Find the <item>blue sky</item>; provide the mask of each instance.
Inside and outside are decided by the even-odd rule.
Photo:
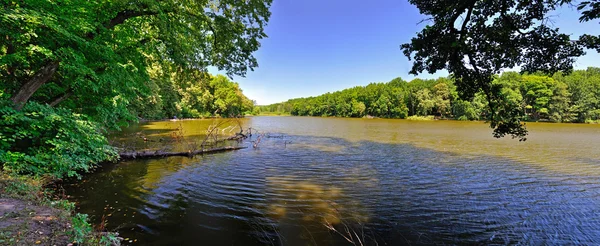
[[[409,40],[426,24],[417,24],[425,17],[420,15],[418,9],[405,0],[379,0],[369,1],[347,0],[274,0],[271,10],[272,15],[266,30],[268,37],[261,42],[262,46],[255,54],[260,66],[244,77],[234,77],[234,81],[238,82],[246,95],[261,105],[284,101],[292,98],[314,96],[372,82],[386,82],[398,76],[408,81],[415,77],[408,74],[411,64],[398,47]],[[563,8],[555,13],[555,26],[577,35],[585,31],[600,34],[597,22],[579,24],[575,9]],[[579,59],[575,67],[600,66],[600,55],[591,50],[588,55]],[[446,76],[448,72],[439,72],[435,74],[420,74],[419,78],[436,78],[440,76]],[[213,73],[218,72],[213,69],[209,69]]]

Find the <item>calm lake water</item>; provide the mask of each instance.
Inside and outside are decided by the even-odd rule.
[[[139,245],[351,245],[350,240],[357,245],[485,244],[579,244],[600,245],[600,125],[528,123],[530,134],[527,142],[508,139],[494,139],[486,123],[446,121],[418,122],[402,120],[293,117],[253,117],[241,120],[243,125],[267,134],[255,150],[250,142],[240,143],[248,149],[202,156],[128,161],[107,165],[96,172],[64,186],[65,191],[77,205],[79,212],[90,214],[94,223],[106,221],[108,230],[117,230],[128,244]],[[183,133],[188,140],[201,141],[208,127],[215,120],[188,120],[175,122],[153,122],[131,127],[112,139],[121,146],[154,149],[163,147],[184,150],[190,143],[172,143],[173,137]],[[142,142],[145,135],[150,141]]]

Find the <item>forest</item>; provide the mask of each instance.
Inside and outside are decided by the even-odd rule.
[[[173,118],[236,117],[252,113],[255,103],[244,95],[239,85],[231,80],[234,75],[242,76],[259,65],[253,54],[260,46],[260,40],[266,37],[264,30],[270,16],[271,0],[247,2],[227,1],[192,1],[182,5],[180,1],[89,1],[85,0],[63,1],[24,0],[20,1],[0,1],[0,199],[9,198],[16,204],[23,202],[43,206],[61,205],[68,215],[60,217],[74,226],[58,228],[54,239],[65,238],[70,241],[47,242],[46,239],[27,241],[19,236],[31,234],[18,230],[23,226],[15,225],[16,231],[0,232],[0,243],[64,245],[71,243],[79,245],[111,245],[119,243],[113,234],[96,234],[84,215],[73,213],[74,204],[64,201],[54,201],[46,190],[45,184],[66,178],[79,178],[104,163],[117,161],[119,149],[111,145],[107,138],[108,134],[132,123],[144,120]],[[211,66],[226,75],[212,75],[207,72]]]
[[[29,0],[12,1],[2,0],[0,4],[0,198],[17,198],[41,205],[60,204],[72,212],[75,204],[49,200],[44,184],[50,181],[81,177],[104,163],[118,161],[120,151],[109,143],[106,135],[136,121],[168,118],[235,117],[262,112],[288,113],[293,115],[402,118],[433,115],[438,118],[468,120],[489,120],[496,137],[509,135],[523,139],[527,134],[521,121],[596,122],[600,119],[600,69],[592,68],[565,73],[572,70],[574,61],[588,50],[600,50],[600,37],[590,34],[573,37],[546,26],[544,21],[558,5],[577,4],[572,1],[451,1],[409,0],[431,23],[399,49],[412,63],[411,74],[447,70],[453,77],[407,82],[399,78],[386,83],[377,83],[313,97],[294,99],[282,103],[260,107],[244,95],[239,85],[231,80],[235,76],[244,76],[259,66],[254,54],[261,46],[271,14],[272,0],[199,0],[189,1],[167,0],[113,0],[109,1],[63,0],[51,1]],[[68,241],[50,244],[96,245],[95,240],[109,246],[116,238],[90,237],[91,226],[82,215],[71,213]],[[582,22],[599,19],[600,5],[596,0],[577,3]],[[521,67],[525,73],[507,72],[499,76],[500,70]],[[0,233],[0,244],[26,233],[17,233],[5,240],[6,233]],[[214,68],[226,75],[211,75],[208,68]],[[16,244],[34,245],[35,241]]]
[[[200,2],[183,6],[177,1],[27,1],[1,1],[0,18],[0,79],[0,169],[5,172],[19,174],[47,175],[55,178],[78,177],[83,172],[88,171],[101,162],[117,160],[116,150],[107,143],[106,134],[138,120],[178,118],[221,117],[237,117],[252,113],[254,102],[245,96],[237,83],[230,80],[233,75],[242,75],[258,66],[253,54],[260,46],[259,40],[265,37],[264,28],[270,16],[270,1],[262,1],[245,4],[226,2]],[[227,74],[213,76],[208,73],[208,67],[213,67]]]
[[[413,116],[432,116],[443,119],[472,120],[487,120],[490,113],[487,100],[482,92],[477,92],[471,100],[462,100],[458,95],[454,81],[451,77],[427,80],[417,79],[408,82],[398,78],[386,83],[372,83],[366,86],[359,86],[314,97],[292,99],[285,102],[264,106],[260,106],[261,113],[270,114],[288,114],[302,116],[368,117],[397,118],[403,119]],[[600,118],[600,68],[591,67],[585,70],[576,70],[569,74],[557,73],[550,77],[542,74],[522,74],[515,72],[507,72],[495,77],[493,83],[502,87],[501,94],[503,104],[514,106],[523,112],[523,121],[541,121],[590,123],[597,122]]]

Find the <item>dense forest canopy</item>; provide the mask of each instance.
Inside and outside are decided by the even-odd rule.
[[[260,47],[259,40],[266,37],[264,28],[269,18],[270,0],[261,1],[207,0],[181,1],[176,0],[160,1],[151,0],[137,1],[118,0],[114,1],[48,1],[26,0],[22,1],[3,1],[0,11],[0,75],[3,82],[0,86],[0,90],[8,96],[19,110],[29,101],[66,108],[85,114],[106,125],[117,123],[123,120],[131,120],[133,116],[127,107],[138,98],[152,96],[153,80],[157,80],[149,70],[161,69],[157,74],[188,73],[195,74],[209,66],[214,66],[230,75],[243,75],[258,65],[252,53]]]
[[[494,1],[472,0],[442,0],[438,1],[424,0],[410,0],[409,2],[417,7],[423,15],[427,16],[424,22],[428,24],[408,43],[401,45],[405,55],[413,60],[412,74],[419,74],[425,71],[431,73],[441,70],[448,70],[454,79],[458,94],[464,100],[470,101],[480,92],[484,93],[489,104],[490,110],[489,120],[497,138],[507,134],[523,139],[527,133],[521,121],[526,118],[525,112],[515,108],[519,106],[505,100],[501,84],[494,82],[494,76],[507,69],[520,67],[523,72],[540,72],[551,75],[559,71],[567,73],[572,69],[575,59],[585,54],[586,49],[600,51],[600,37],[586,34],[575,38],[552,25],[552,12],[562,7],[575,6],[580,13],[580,22],[595,21],[600,17],[600,0],[581,1],[563,0],[500,0]]]
[[[422,116],[433,115],[441,118],[465,120],[487,120],[491,113],[487,100],[483,92],[477,92],[471,100],[463,100],[459,95],[455,81],[451,78],[442,78],[426,80],[418,79],[408,82],[398,78],[386,83],[372,83],[366,86],[359,86],[314,97],[292,99],[285,102],[260,107],[261,112],[266,112],[304,116],[362,117],[369,116],[388,118],[406,118],[410,116]],[[493,85],[499,85],[502,89],[499,95],[522,114],[524,121],[583,122],[598,122],[600,118],[600,68],[589,68],[585,70],[578,70],[566,75],[560,72],[551,77],[539,73],[529,74],[522,74],[515,72],[506,72],[499,76],[494,76]]]
[[[206,67],[213,66],[231,76],[242,76],[259,65],[253,54],[260,46],[260,40],[266,37],[264,30],[269,19],[271,0],[238,1],[234,0],[142,0],[138,1],[122,0],[107,1],[65,0],[50,1],[25,0],[21,1],[0,1],[0,170],[58,177],[76,176],[78,172],[90,170],[97,162],[116,159],[116,149],[109,146],[102,129],[116,129],[140,118],[153,119],[214,116],[231,117],[243,115],[253,110],[254,103],[245,96],[237,83],[222,75],[214,76],[207,74]]]

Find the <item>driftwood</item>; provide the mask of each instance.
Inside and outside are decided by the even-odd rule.
[[[175,152],[153,151],[143,151],[139,152],[137,151],[129,152],[125,152],[119,153],[121,159],[126,159],[149,158],[160,158],[172,156],[184,156],[193,157],[191,156],[206,154],[222,152],[237,150],[247,148],[245,147],[236,147],[228,146],[226,147],[215,148],[209,149],[192,151],[184,152]]]
[[[198,155],[214,153],[237,150],[247,148],[245,147],[232,147],[234,146],[207,148],[210,146],[215,146],[228,141],[236,141],[239,143],[252,136],[252,129],[248,128],[245,133],[240,121],[236,118],[237,125],[239,128],[239,133],[235,133],[235,135],[225,138],[220,138],[220,134],[231,133],[235,128],[235,126],[229,126],[223,129],[219,128],[223,125],[231,121],[231,120],[216,122],[209,126],[206,136],[198,147],[198,142],[187,140],[184,137],[183,127],[181,123],[177,129],[171,133],[171,138],[175,140],[176,142],[186,144],[185,149],[189,149],[188,151],[176,152],[171,152],[163,150],[141,151],[124,151],[119,153],[121,159],[154,158],[161,158],[173,156],[186,156],[190,157]],[[142,135],[141,138],[146,142],[162,142],[164,139],[155,140],[151,140]],[[256,148],[256,143],[254,147]]]

